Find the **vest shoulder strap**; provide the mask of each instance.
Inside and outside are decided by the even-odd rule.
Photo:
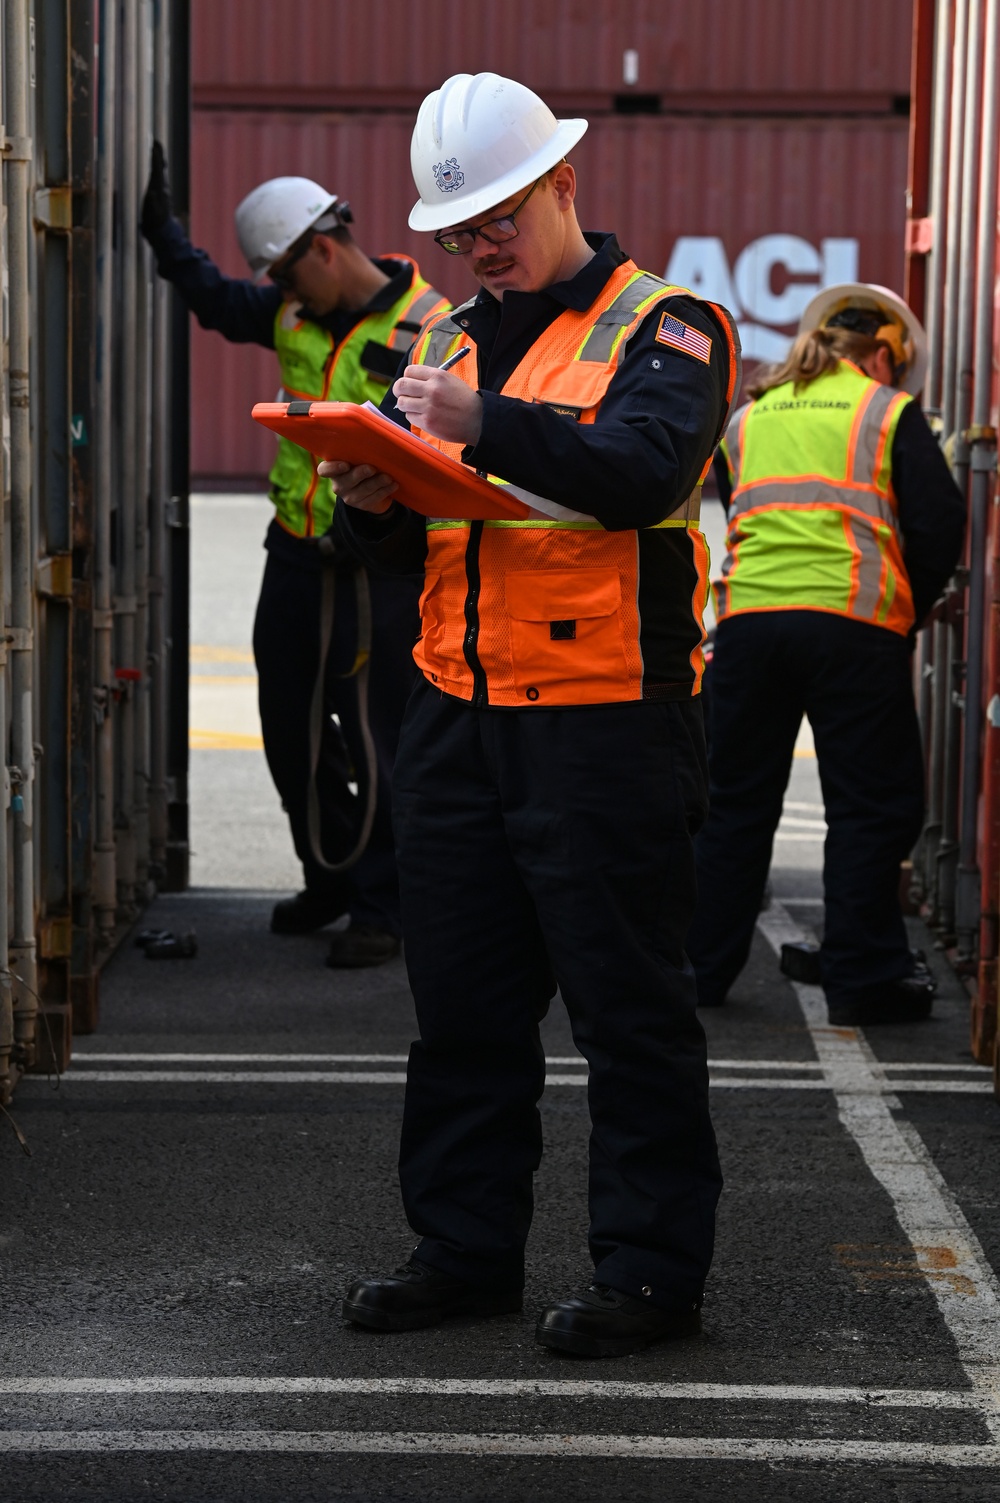
[[[474,305],[474,297],[452,310],[432,319],[429,325],[425,325],[419,337],[417,347],[414,352],[414,358],[417,363],[440,366],[448,356],[455,342],[466,334],[459,320],[460,316]]]
[[[402,349],[419,335],[428,319],[445,304],[446,300],[434,287],[426,286],[401,308],[402,317],[396,322],[388,341],[390,348]]]
[[[597,318],[581,348],[578,358],[588,361],[609,362],[616,354],[620,358],[632,328],[647,309],[666,297],[684,293],[686,289],[668,284],[662,279],[650,273],[638,272],[626,285],[614,300]]]

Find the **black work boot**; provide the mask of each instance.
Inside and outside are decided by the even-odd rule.
[[[522,1309],[522,1291],[518,1289],[498,1289],[493,1286],[461,1281],[412,1258],[390,1276],[359,1280],[348,1291],[342,1306],[344,1318],[356,1324],[380,1331],[408,1331],[436,1325],[448,1317],[467,1315],[488,1316],[518,1312]]]
[[[619,1357],[638,1351],[661,1339],[691,1337],[701,1332],[700,1303],[693,1303],[680,1309],[665,1310],[650,1305],[646,1299],[633,1297],[603,1284],[593,1284],[588,1289],[547,1307],[541,1314],[536,1330],[536,1342],[558,1352],[591,1357]]]
[[[918,962],[913,974],[895,981],[851,991],[828,999],[829,1022],[835,1026],[875,1026],[912,1023],[930,1018],[937,984],[924,964]]]
[[[352,923],[348,928],[334,935],[325,964],[332,968],[359,968],[379,965],[399,955],[401,947],[400,941],[394,934],[371,925]]]
[[[270,927],[273,933],[299,935],[314,932],[339,919],[347,910],[347,900],[307,888],[290,898],[283,899],[276,903],[272,911]]]

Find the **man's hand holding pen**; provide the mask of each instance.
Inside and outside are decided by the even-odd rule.
[[[482,400],[478,393],[459,378],[448,374],[449,368],[471,352],[467,344],[441,366],[409,365],[392,388],[399,409],[412,425],[446,442],[467,446],[478,443],[482,424]],[[318,474],[332,480],[337,497],[348,506],[376,514],[388,511],[398,487],[390,476],[375,471],[371,466],[351,466],[343,461],[329,460],[318,465]]]

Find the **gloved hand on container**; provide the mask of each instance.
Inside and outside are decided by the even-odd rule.
[[[173,211],[163,146],[155,139],[152,145],[150,175],[141,206],[140,226],[144,238],[151,243],[161,233],[171,217]]]

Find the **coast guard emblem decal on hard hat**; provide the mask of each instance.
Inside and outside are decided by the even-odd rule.
[[[462,187],[465,181],[465,177],[456,158],[452,157],[441,163],[435,164],[432,169],[437,184],[441,192],[448,193],[456,191]]]

